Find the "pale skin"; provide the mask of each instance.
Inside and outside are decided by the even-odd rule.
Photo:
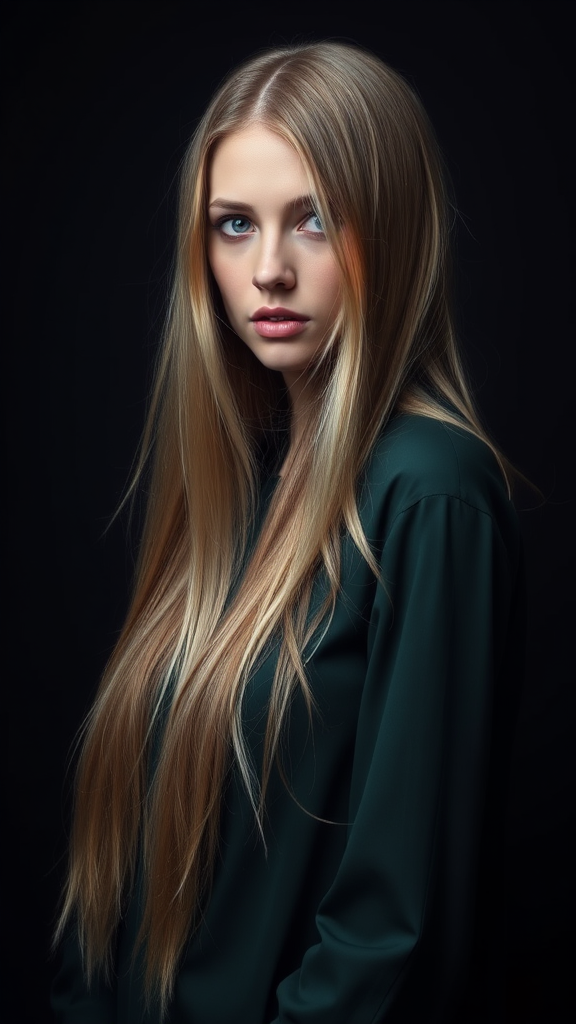
[[[291,442],[298,442],[310,404],[309,370],[333,327],[340,305],[340,272],[313,205],[310,178],[299,155],[288,142],[261,124],[254,124],[223,139],[217,146],[210,166],[208,218],[210,223],[208,257],[231,327],[265,367],[281,372],[290,395],[292,413]]]

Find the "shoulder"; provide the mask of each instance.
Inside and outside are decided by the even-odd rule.
[[[363,474],[359,505],[361,514],[364,509],[370,519],[379,512],[389,526],[395,517],[425,499],[435,497],[450,498],[495,517],[514,515],[502,471],[493,453],[486,443],[465,429],[427,417],[407,414],[398,416],[391,420],[374,446]]]

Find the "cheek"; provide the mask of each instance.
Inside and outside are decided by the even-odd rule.
[[[224,304],[228,311],[233,307],[241,292],[242,284],[242,277],[237,261],[228,259],[215,246],[209,250],[208,256],[211,269],[221,294]]]
[[[316,286],[323,297],[323,303],[327,316],[335,317],[339,309],[341,293],[341,277],[339,269],[335,261],[331,258],[321,267],[317,269],[319,270],[316,282]]]

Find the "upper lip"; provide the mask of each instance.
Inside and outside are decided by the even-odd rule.
[[[261,307],[253,313],[249,320],[253,321],[277,317],[281,317],[292,320],[301,321],[306,321],[310,318],[306,316],[284,307],[277,307],[273,308],[265,307]]]

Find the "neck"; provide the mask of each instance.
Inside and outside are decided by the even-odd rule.
[[[305,429],[311,409],[314,397],[314,388],[308,377],[301,373],[297,375],[285,373],[284,378],[288,390],[291,409],[290,432],[290,447],[287,458],[281,472],[281,476],[285,473],[290,457],[294,452],[300,441]]]
[[[314,388],[309,378],[302,374],[289,379],[291,375],[285,374],[285,380],[289,393],[291,409],[291,447],[298,443],[304,430],[314,399]]]

